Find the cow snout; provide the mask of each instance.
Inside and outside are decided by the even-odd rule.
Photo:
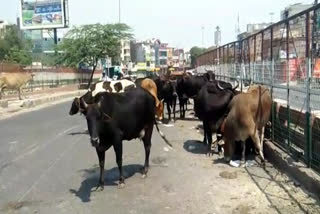
[[[178,96],[177,92],[174,92],[173,95],[174,97],[178,97]]]
[[[99,144],[99,138],[97,137],[93,138],[91,138],[91,143],[93,147],[97,147]]]

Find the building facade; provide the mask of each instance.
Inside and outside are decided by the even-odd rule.
[[[168,44],[166,43],[161,43],[159,49],[159,64],[160,68],[167,68],[168,62],[168,50],[167,48]]]
[[[127,67],[128,65],[131,61],[130,45],[130,41],[128,40],[121,40],[121,64],[123,67]]]
[[[7,21],[3,20],[0,20],[0,38],[3,38],[5,34],[7,26],[9,25]]]
[[[289,17],[301,12],[313,6],[312,4],[307,4],[298,3],[291,5],[287,6],[284,10],[281,11],[280,16],[281,20],[282,20],[286,19],[287,15]]]

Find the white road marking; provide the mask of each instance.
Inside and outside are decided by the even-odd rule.
[[[33,144],[29,146],[19,155],[15,158],[11,160],[6,161],[2,164],[0,168],[1,168],[11,163],[13,163],[22,159],[29,155],[30,155],[39,149],[40,149],[49,145],[63,135],[72,130],[81,126],[82,125],[78,125],[70,128],[59,133],[53,138],[49,141],[44,143],[38,144]]]
[[[17,141],[13,141],[11,142],[7,143],[9,144],[15,144],[19,142]]]
[[[80,137],[72,143],[67,149],[63,151],[59,157],[52,162],[52,163],[40,176],[23,194],[19,199],[18,202],[21,202],[25,197],[25,196],[29,194],[41,180],[58,162],[62,159],[67,152],[69,152],[76,143],[79,143],[77,142],[83,138]]]

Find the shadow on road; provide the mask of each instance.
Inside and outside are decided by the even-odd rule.
[[[183,148],[187,151],[194,154],[206,154],[207,152],[207,145],[204,145],[201,141],[197,140],[189,140],[184,143]]]
[[[81,183],[81,184],[78,190],[72,189],[68,190],[71,191],[69,192],[80,198],[82,202],[86,203],[91,201],[90,196],[91,198],[91,192],[93,192],[96,187],[97,187],[99,178],[99,167],[93,167],[95,168],[81,170],[79,171],[84,173],[83,177],[85,178]],[[116,186],[119,179],[119,172],[118,167],[114,167],[114,168],[107,170],[104,171],[104,178],[105,185],[103,186]],[[123,172],[124,176],[126,179],[132,177],[135,173],[139,172],[140,173],[143,166],[142,165],[132,164],[133,165],[129,165],[123,166]]]

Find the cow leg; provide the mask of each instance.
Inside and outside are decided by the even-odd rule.
[[[184,103],[183,98],[179,98],[179,102],[180,112],[180,117],[181,119],[184,118]]]
[[[261,158],[262,165],[264,166],[265,162],[264,156],[262,150],[261,151],[261,146],[259,138],[258,132],[257,130],[250,135],[250,136],[253,141],[253,142],[255,146],[258,151]]]
[[[263,148],[264,138],[265,126],[263,126],[261,132],[261,139],[260,137],[261,143],[261,150],[263,154]]]
[[[176,97],[174,97],[172,102],[173,104],[173,113],[174,121],[176,121],[176,115],[175,117],[176,113],[176,99],[177,101]]]
[[[204,136],[203,143],[204,144],[206,145],[207,143],[207,131],[206,133],[207,128],[207,124],[204,120],[203,122],[203,132]]]
[[[222,146],[219,144],[220,142],[223,138],[219,129],[216,135],[217,140],[216,140],[218,148],[218,153],[220,157],[222,154]]]
[[[213,154],[211,147],[212,145],[212,131],[211,124],[209,123],[207,123],[207,129],[206,134],[207,132],[208,146],[208,151],[207,155],[210,156]]]
[[[171,103],[169,100],[167,103],[167,109],[169,121],[171,120],[171,108],[170,107]]]
[[[188,104],[189,100],[187,98],[185,101],[185,109],[187,112],[188,108]]]
[[[124,188],[125,186],[125,185],[122,166],[122,142],[121,140],[117,140],[114,145],[114,149],[116,156],[116,161],[118,166],[119,172],[119,181],[118,188]]]
[[[105,157],[105,151],[99,151],[97,147],[96,150],[98,156],[100,169],[100,174],[99,183],[96,189],[101,189],[101,192],[104,188],[104,173]]]
[[[242,147],[242,152],[241,161],[241,165],[245,166],[245,157],[246,145],[245,141],[241,141]]]
[[[148,172],[149,166],[149,158],[151,146],[151,141],[153,129],[153,124],[152,122],[145,130],[145,134],[143,138],[143,140],[145,151],[145,160],[144,167],[142,173],[142,178],[146,178]]]
[[[21,93],[21,88],[18,88],[18,92],[19,100],[22,100]]]

